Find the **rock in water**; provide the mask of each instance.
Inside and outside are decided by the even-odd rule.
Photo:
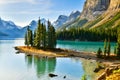
[[[50,73],[49,76],[50,77],[57,77],[58,75]]]

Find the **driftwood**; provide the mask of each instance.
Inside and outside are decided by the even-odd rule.
[[[109,67],[105,69],[105,71],[95,80],[105,80],[107,76],[111,75],[111,74],[113,71],[114,70],[120,69],[118,67],[118,65],[110,65]]]

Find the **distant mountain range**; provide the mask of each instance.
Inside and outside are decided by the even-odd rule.
[[[27,29],[27,26],[23,27],[17,26],[14,22],[10,21],[8,21],[2,20],[0,17],[0,39],[9,39],[20,38],[24,37],[25,33]],[[29,25],[31,30],[34,31],[36,29],[37,25],[37,21],[33,20],[32,20]],[[46,21],[43,17],[43,19],[41,19],[41,22],[47,25],[47,19]]]
[[[10,21],[6,21],[0,18],[0,39],[8,39],[12,38],[10,39],[19,38],[23,38],[27,29],[27,27],[29,25],[29,26],[32,31],[34,31],[36,29],[38,22],[34,20],[31,21],[30,24],[29,24],[26,26],[24,27],[19,26],[14,23],[15,22]],[[80,14],[80,12],[78,11],[74,11],[68,16],[62,15],[61,14],[58,18],[53,24],[57,30],[58,28],[59,27],[65,23],[67,23],[71,22],[77,18]],[[41,22],[46,25],[47,25],[47,20],[43,18],[42,17]]]
[[[69,23],[73,21],[80,16],[80,12],[78,11],[74,11],[68,16],[64,15],[60,15],[56,21],[54,23],[53,21],[53,26],[57,29],[58,29],[65,24]]]

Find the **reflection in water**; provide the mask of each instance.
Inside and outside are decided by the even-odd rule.
[[[44,58],[34,57],[34,63],[36,70],[37,76],[39,77],[45,74],[46,68],[46,59]]]
[[[32,60],[33,62],[32,58],[33,60],[32,56],[27,56],[26,54],[25,58],[25,62],[27,62],[27,66],[30,67],[32,66]]]
[[[33,67],[35,68],[38,79],[39,78],[45,75],[46,74],[47,75],[52,72],[54,72],[56,65],[56,58],[45,58],[34,56],[27,56],[26,54],[25,59],[26,63],[29,68],[32,66],[33,63],[35,65]]]
[[[95,77],[94,69],[96,68],[97,64],[97,62],[93,60],[94,61],[88,60],[83,59],[82,61],[81,59],[83,67],[85,74],[86,76],[87,74],[87,77],[91,80],[95,80],[96,76]]]

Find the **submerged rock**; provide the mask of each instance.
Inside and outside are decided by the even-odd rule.
[[[50,73],[49,76],[50,77],[57,77],[58,75]]]
[[[62,77],[65,79],[66,77],[67,76]]]

